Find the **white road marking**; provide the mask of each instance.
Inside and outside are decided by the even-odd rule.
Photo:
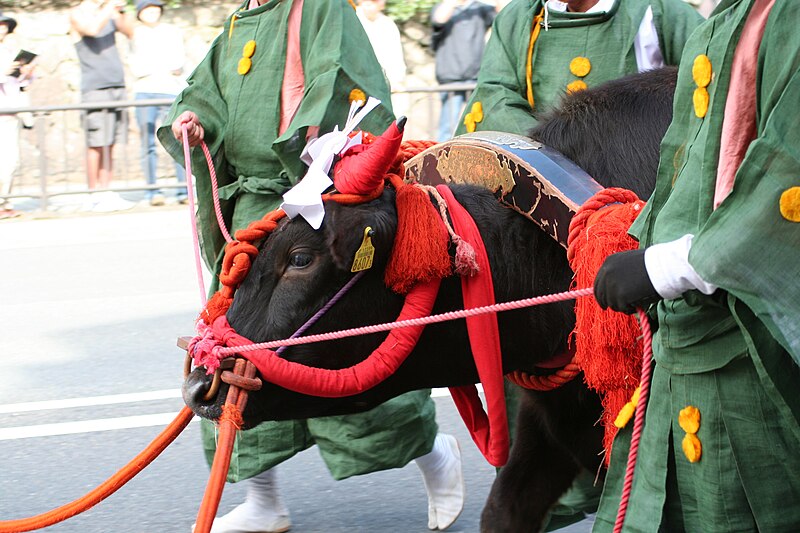
[[[46,401],[28,402],[12,404],[0,405],[0,414],[5,414],[71,408],[108,405],[167,399],[181,398],[181,389],[169,389],[146,392],[99,396],[67,399]]]
[[[177,413],[160,413],[158,414],[144,415],[71,422],[35,425],[6,428],[0,428],[0,441],[39,437],[85,433],[155,426],[166,426],[176,417]],[[193,420],[197,420],[196,416]]]
[[[157,426],[167,426],[175,417],[177,413],[157,413],[159,414],[140,415],[101,419],[0,428],[0,441],[39,437],[55,436]],[[135,393],[46,401],[0,405],[0,414],[5,414],[93,406],[97,406],[176,398],[181,398],[180,388],[139,393]],[[437,388],[432,390],[431,397],[437,398],[450,396],[448,388]],[[483,388],[478,384],[478,388],[481,393]],[[192,422],[200,420],[196,416]]]

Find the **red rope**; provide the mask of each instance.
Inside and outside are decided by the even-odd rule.
[[[581,368],[577,364],[570,362],[563,368],[552,374],[539,376],[530,374],[520,371],[515,371],[506,375],[506,379],[517,385],[527,389],[539,391],[548,391],[556,389],[572,380],[581,372]]]
[[[218,508],[230,465],[231,457],[237,431],[242,428],[242,417],[241,413],[245,408],[249,392],[231,384],[228,391],[222,415],[219,421],[219,431],[216,450],[209,479],[198,513],[194,533],[208,533],[212,527]],[[241,359],[235,361],[234,374],[250,378],[255,377],[256,369],[252,364]]]

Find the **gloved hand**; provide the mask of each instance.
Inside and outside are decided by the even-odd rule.
[[[648,274],[645,264],[645,249],[640,249],[612,254],[605,261],[599,270],[594,282],[594,295],[601,308],[605,309],[610,308],[614,310],[628,314],[634,313],[637,307],[644,308],[662,299],[654,287]]]

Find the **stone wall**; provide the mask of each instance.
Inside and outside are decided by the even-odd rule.
[[[80,71],[73,40],[69,32],[69,14],[66,10],[19,11],[4,10],[4,13],[17,19],[18,27],[8,38],[15,46],[38,53],[36,79],[28,91],[31,105],[67,105],[80,102]],[[58,112],[37,119],[35,129],[23,131],[21,138],[23,156],[14,188],[37,187],[41,165],[37,143],[41,142],[41,134],[35,130],[43,127],[46,134],[46,171],[51,182],[83,180],[84,133],[80,123],[80,114],[74,111],[62,113]],[[190,72],[205,55],[211,42],[220,32],[227,16],[238,7],[238,3],[208,3],[204,5],[166,9],[162,20],[178,27],[183,31],[187,57],[186,71]],[[427,27],[410,24],[403,28],[404,48],[409,71],[406,85],[411,88],[435,85],[433,60],[425,45],[427,41]],[[438,98],[436,94],[427,93],[410,96],[410,118],[407,138],[422,139],[432,138],[436,129],[431,129],[434,117],[438,117]],[[115,150],[115,174],[127,180],[141,180],[138,159],[138,131],[132,113],[128,145],[122,150]],[[124,63],[127,57],[128,43],[124,35],[117,33],[117,43]],[[168,176],[172,172],[165,155],[160,166]]]

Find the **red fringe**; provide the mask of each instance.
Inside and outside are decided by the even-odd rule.
[[[447,251],[448,235],[439,214],[432,204],[426,191],[411,184],[404,184],[398,188],[396,198],[398,218],[398,227],[390,260],[385,272],[384,280],[388,287],[400,294],[405,294],[417,283],[443,278],[451,274],[451,262]]]
[[[603,420],[605,427],[604,445],[606,452],[606,462],[610,457],[611,445],[617,430],[613,423],[619,411],[629,400],[640,379],[642,346],[639,327],[635,317],[609,310],[603,311],[593,298],[580,298],[576,304],[576,326],[573,333],[576,347],[575,362],[583,369],[586,383],[601,394],[604,411]],[[597,271],[609,254],[638,248],[637,242],[626,233],[640,211],[645,202],[639,202],[606,206],[590,216],[582,233],[572,243],[571,266],[575,274],[572,287],[592,287]]]
[[[220,316],[224,316],[232,303],[233,299],[226,297],[218,290],[207,302],[206,307],[201,313],[200,318],[208,325],[212,325],[215,320]]]

